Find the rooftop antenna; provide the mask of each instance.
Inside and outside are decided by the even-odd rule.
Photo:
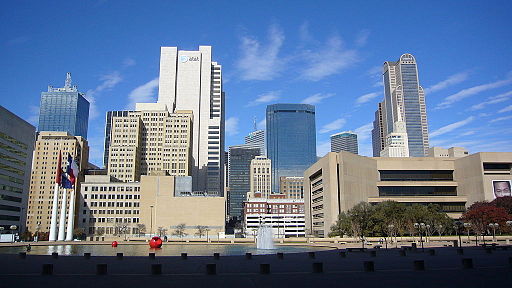
[[[65,88],[71,88],[71,84],[72,82],[71,77],[71,73],[69,72],[66,73]]]

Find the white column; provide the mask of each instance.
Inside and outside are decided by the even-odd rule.
[[[70,200],[68,218],[66,234],[66,241],[72,241],[73,239],[74,220],[75,214],[75,189],[73,189],[70,193]]]
[[[58,204],[58,200],[59,184],[55,183],[54,193],[53,198],[53,202],[51,220],[50,228],[49,241],[56,241],[57,239],[57,222]]]
[[[63,192],[61,207],[61,212],[59,222],[59,226],[58,241],[64,241],[65,239],[65,226],[66,218],[67,194],[67,189],[65,188],[64,187]]]

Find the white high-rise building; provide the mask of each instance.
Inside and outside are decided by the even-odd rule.
[[[222,89],[222,73],[221,65],[212,61],[212,50],[210,46],[200,46],[198,51],[186,51],[180,50],[176,47],[161,47],[159,87],[158,103],[166,104],[170,113],[179,110],[190,110],[193,114],[192,153],[193,163],[192,167],[193,191],[205,191],[211,195],[223,196],[224,138],[224,93]]]
[[[403,122],[401,115],[401,111],[399,107],[398,112],[398,119],[393,125],[393,132],[387,134],[385,142],[385,146],[379,155],[382,157],[409,157],[409,153],[408,136],[405,122]]]
[[[271,160],[263,156],[257,156],[251,160],[250,169],[250,193],[260,192],[263,197],[267,198],[272,193],[271,190]]]

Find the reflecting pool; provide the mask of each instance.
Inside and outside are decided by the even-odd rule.
[[[274,254],[278,252],[287,253],[296,253],[316,251],[323,251],[333,249],[328,247],[278,245],[273,249],[257,249],[255,244],[224,244],[220,245],[208,244],[174,244],[166,243],[159,249],[152,249],[146,244],[125,244],[120,242],[118,246],[114,248],[109,245],[101,244],[85,244],[63,245],[32,246],[28,253],[26,246],[16,247],[0,247],[0,253],[7,254],[16,254],[19,252],[27,252],[28,255],[50,255],[56,251],[59,255],[76,256],[81,256],[85,253],[91,253],[92,256],[116,256],[117,253],[122,253],[126,256],[146,256],[150,253],[154,253],[158,256],[180,256],[182,252],[192,256],[210,256],[214,253],[220,253],[220,255],[244,255],[248,252],[254,255]]]

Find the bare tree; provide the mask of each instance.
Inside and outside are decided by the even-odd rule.
[[[157,234],[158,232],[159,237],[162,237],[166,235],[168,230],[168,229],[162,227],[158,227],[157,230]]]
[[[141,235],[146,233],[146,228],[145,224],[137,224],[138,236],[140,237]]]
[[[201,238],[206,235],[207,231],[209,231],[209,230],[208,226],[200,225],[198,225],[196,226],[197,232],[194,234],[200,237]]]
[[[177,236],[181,238],[185,237],[187,234],[186,232],[185,234],[186,225],[185,223],[181,223],[174,228],[176,228],[172,234],[173,235]],[[172,229],[172,226],[171,227]]]
[[[129,229],[128,224],[126,223],[119,222],[115,224],[115,235],[119,235],[120,236],[124,235],[126,241],[126,234],[128,233]]]

